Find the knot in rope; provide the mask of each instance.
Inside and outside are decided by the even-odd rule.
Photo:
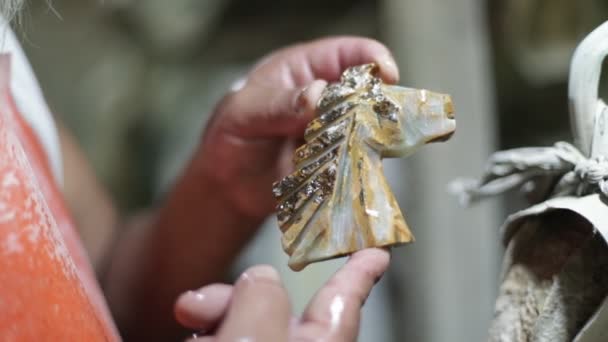
[[[597,185],[599,189],[603,194],[608,196],[608,159],[602,156],[589,159],[584,159],[575,165],[574,172],[581,181],[582,183],[590,185]]]
[[[485,172],[480,180],[462,179],[456,180],[450,184],[450,191],[459,196],[462,202],[467,203],[483,198],[496,195],[517,187],[532,189],[538,189],[542,179],[550,178],[559,180],[549,194],[553,196],[581,195],[598,191],[608,197],[608,159],[603,156],[589,158],[582,154],[575,146],[566,142],[558,142],[552,147],[528,147],[496,152],[491,157]]]
[[[574,171],[577,176],[584,182],[590,184],[597,184],[604,180],[608,177],[608,161],[604,156],[595,158],[580,160],[575,166]]]

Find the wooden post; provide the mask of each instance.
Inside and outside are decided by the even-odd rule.
[[[483,168],[485,159],[496,147],[495,115],[493,97],[494,84],[490,70],[489,54],[484,19],[483,2],[478,0],[445,1],[435,0],[384,0],[383,7],[387,44],[394,51],[401,70],[401,84],[452,94],[457,122],[456,134],[448,143],[428,146],[416,155],[404,161],[387,160],[387,173],[393,184],[407,220],[416,238],[415,244],[394,250],[392,271],[397,282],[397,311],[394,315],[399,340],[420,341],[479,341],[485,339],[492,314],[496,290],[501,250],[497,227],[501,224],[498,203],[485,203],[465,210],[451,197],[447,195],[447,184],[456,177],[480,173]]]

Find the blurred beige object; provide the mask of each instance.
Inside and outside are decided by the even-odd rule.
[[[223,12],[230,2],[223,0],[207,0],[203,1],[193,0],[174,0],[170,1],[160,0],[108,0],[108,7],[122,13],[152,54],[167,58],[190,58],[201,48],[212,33],[216,25],[220,20]]]
[[[447,144],[440,144],[405,159],[385,160],[387,177],[401,205],[408,210],[407,219],[416,237],[416,243],[405,248],[395,249],[390,273],[396,283],[391,294],[392,312],[397,341],[441,342],[446,341],[481,341],[486,334],[486,329],[491,317],[491,308],[495,295],[497,266],[500,254],[496,229],[487,229],[500,223],[498,202],[486,202],[470,210],[465,210],[446,194],[445,186],[456,175],[471,174],[483,167],[486,156],[494,150],[497,136],[494,106],[494,82],[489,55],[490,47],[486,34],[485,0],[445,1],[441,0],[383,0],[386,41],[393,51],[401,71],[401,78],[414,87],[424,87],[451,94],[457,106],[458,131]]]
[[[576,1],[564,0],[510,0],[499,3],[501,8],[497,11],[501,17],[500,31],[504,36],[505,51],[511,58],[523,77],[529,82],[536,85],[541,85],[564,81],[567,77],[567,72],[572,52],[581,36],[590,30],[601,21],[606,12],[602,10],[603,3],[597,0],[580,0]]]
[[[283,234],[283,248],[291,257],[289,264],[292,269],[298,271],[310,263],[346,255],[365,248],[394,246],[410,242],[413,238],[383,173],[382,157],[406,157],[426,143],[447,140],[455,130],[452,102],[449,96],[428,91],[385,85],[375,74],[377,67],[371,63],[347,69],[343,74],[340,83],[331,84],[325,89],[319,102],[318,117],[309,123],[305,133],[306,144],[296,150],[294,158],[296,171],[273,185],[273,193],[279,201],[277,218]]]
[[[495,317],[490,330],[490,341],[585,341],[592,342],[605,341],[608,334],[606,300],[608,292],[608,208],[605,203],[608,193],[608,141],[605,127],[608,108],[598,95],[602,63],[608,53],[608,21],[587,36],[576,49],[571,63],[569,89],[571,119],[578,148],[565,142],[558,142],[552,147],[521,148],[493,153],[481,182],[455,182],[464,199],[475,200],[519,187],[529,190],[541,201],[529,208],[510,215],[502,228],[507,251],[503,266],[502,282],[496,304]]]

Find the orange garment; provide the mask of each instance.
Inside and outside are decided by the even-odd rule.
[[[0,59],[0,341],[116,341],[120,339],[90,264],[52,172],[45,150],[34,132],[19,113],[10,90],[10,56],[1,54]]]

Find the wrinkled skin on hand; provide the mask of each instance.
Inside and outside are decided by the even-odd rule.
[[[381,249],[366,249],[353,254],[347,262],[315,295],[309,303],[302,316],[296,317],[292,314],[288,296],[276,271],[268,266],[254,266],[243,273],[234,286],[223,284],[215,284],[182,294],[175,304],[176,319],[183,325],[201,332],[194,335],[189,341],[318,341],[356,341],[358,333],[362,306],[375,284],[386,270],[389,264],[390,256],[388,251]]]
[[[379,65],[381,78],[388,83],[396,83],[398,79],[398,69],[388,49],[380,43],[370,39],[350,37],[337,37],[303,43],[279,50],[262,59],[245,78],[235,83],[234,88],[218,105],[209,123],[197,156],[204,174],[222,189],[222,194],[241,214],[261,220],[272,212],[275,204],[271,191],[271,183],[289,173],[293,168],[291,159],[294,149],[299,143],[306,125],[313,117],[317,101],[326,84],[338,79],[344,69],[350,66],[373,62]]]

